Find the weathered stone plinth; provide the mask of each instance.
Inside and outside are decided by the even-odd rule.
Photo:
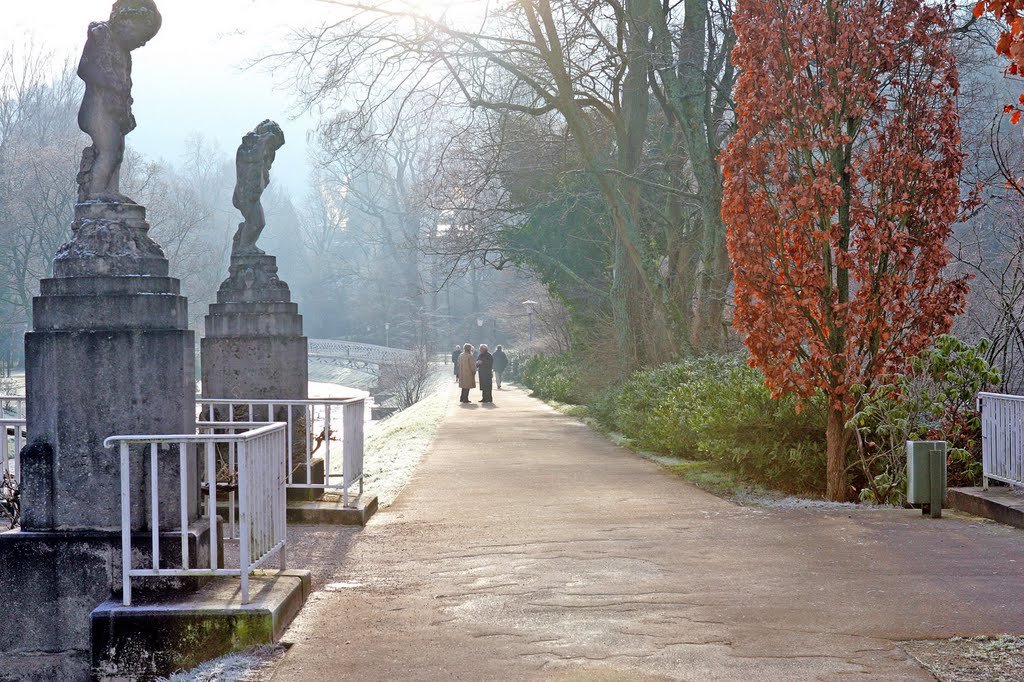
[[[54,278],[41,280],[41,294],[33,300],[34,328],[25,338],[28,445],[22,453],[22,530],[0,535],[0,589],[10,604],[0,630],[0,644],[5,660],[18,660],[18,679],[81,679],[89,670],[89,613],[120,590],[120,461],[117,451],[102,447],[104,438],[120,434],[194,434],[194,336],[187,325],[187,304],[159,246],[148,237],[144,207],[129,203],[88,202],[77,206],[72,239],[60,249],[54,262]],[[160,524],[166,530],[180,526],[178,458],[170,451],[158,460]],[[148,458],[136,451],[131,458],[132,529],[144,537],[154,523],[148,516],[150,481]],[[191,461],[186,477],[189,522],[195,524],[199,514],[198,467]],[[193,527],[194,562],[209,556],[201,525]],[[161,589],[195,589],[197,584],[178,581],[149,586]],[[172,562],[181,537],[174,534],[164,559]]]
[[[220,287],[217,303],[211,305],[205,320],[206,334],[201,343],[202,393],[205,398],[302,400],[308,397],[308,374],[307,341],[302,332],[302,318],[295,303],[291,302],[289,288],[277,275],[276,258],[268,255],[233,256],[228,278]],[[306,459],[303,412],[297,409],[293,413],[293,463],[297,482],[304,482]],[[289,499],[296,496],[307,499],[316,495],[317,490],[301,491],[289,491]],[[323,466],[314,464],[313,483],[323,482]],[[285,408],[279,408],[273,419],[286,421],[288,416]],[[256,415],[259,420],[268,418],[266,412]]]
[[[302,335],[302,318],[295,303],[291,302],[289,287],[277,277],[276,259],[271,255],[233,257],[228,278],[220,287],[217,303],[211,305],[205,321],[206,334],[202,342],[202,380],[203,396],[210,398],[305,399],[308,395],[307,339]]]
[[[149,226],[145,219],[145,207],[132,203],[114,203],[98,201],[89,201],[76,205],[72,239],[59,250],[54,261],[54,277],[95,276],[143,276],[166,277],[168,273],[168,263],[160,246],[148,236]]]

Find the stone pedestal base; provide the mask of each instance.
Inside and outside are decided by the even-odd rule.
[[[186,434],[195,432],[194,334],[187,329],[187,305],[176,280],[164,277],[116,277],[86,276],[42,280],[41,295],[34,300],[34,330],[25,336],[28,446],[22,461],[22,527],[27,530],[70,530],[115,531],[120,529],[120,462],[116,451],[102,447],[105,437],[122,434]],[[174,527],[180,524],[178,460],[171,455],[159,458],[161,526]],[[139,452],[132,463],[133,528],[147,525],[148,469]],[[191,519],[198,515],[198,500],[194,484],[190,493]],[[187,474],[198,479],[195,469]]]
[[[121,537],[119,533],[30,532],[14,530],[0,534],[0,594],[4,595],[5,612],[0,621],[0,639],[3,643],[4,664],[0,680],[89,680],[91,663],[89,615],[98,605],[118,595],[121,589]],[[155,581],[138,580],[132,589],[141,599],[157,590],[192,591],[202,586],[199,580]],[[198,521],[190,531],[190,555],[194,565],[209,556],[209,524]],[[161,543],[162,562],[169,566],[180,560],[180,534],[164,534]],[[133,539],[133,554],[139,567],[151,561],[150,536],[143,534]]]
[[[0,534],[0,590],[6,607],[0,621],[0,647],[5,661],[0,677],[7,679],[89,679],[89,613],[121,589],[121,530],[120,459],[116,450],[104,448],[103,440],[117,434],[195,434],[194,335],[188,328],[187,306],[160,247],[148,235],[144,207],[131,203],[94,201],[77,205],[72,239],[59,250],[54,262],[54,278],[41,280],[41,294],[33,300],[34,328],[25,338],[28,443],[21,457],[21,530]],[[198,516],[198,468],[193,458],[182,473],[176,452],[164,452],[158,460],[159,519],[149,519],[150,468],[141,451],[131,456],[131,528],[181,528],[180,485],[185,476],[187,517],[191,524]],[[180,558],[180,534],[173,533],[164,544],[168,563]],[[150,585],[154,590],[177,591],[196,587],[194,583],[167,580]],[[143,535],[133,551],[138,562],[149,555],[149,535]],[[203,557],[203,530],[193,531],[193,557]]]
[[[202,396],[209,399],[304,400],[308,395],[308,358],[307,340],[302,333],[302,318],[295,303],[290,302],[289,287],[277,277],[276,258],[265,255],[233,257],[228,278],[220,287],[217,303],[212,304],[205,319],[206,334],[201,343]],[[293,433],[292,466],[297,484],[305,482],[307,454],[303,410],[295,410],[292,415]],[[254,410],[255,419],[288,420],[287,409],[279,408],[273,416],[265,410]],[[288,499],[312,499],[319,496],[319,490],[289,490]],[[312,483],[323,482],[323,463],[314,460]]]
[[[307,339],[301,336],[274,336],[208,336],[201,341],[201,372],[203,397],[214,399],[223,398],[252,399],[305,399],[308,393]]]

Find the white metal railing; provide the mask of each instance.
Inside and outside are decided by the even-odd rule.
[[[105,447],[119,446],[120,460],[123,604],[131,605],[131,577],[172,577],[239,576],[241,581],[241,599],[243,604],[249,603],[249,575],[277,554],[282,571],[286,566],[286,498],[284,460],[279,455],[285,444],[287,424],[281,422],[249,425],[242,433],[222,434],[158,435],[113,435],[104,441]],[[237,466],[238,524],[239,559],[237,568],[218,567],[218,558],[217,497],[218,493],[217,446],[227,443],[235,453]],[[181,568],[160,568],[160,550],[158,458],[170,452],[170,446],[177,446],[179,461],[179,484]],[[151,542],[151,567],[133,569],[132,550],[130,458],[133,445],[149,453],[149,511]],[[189,472],[189,457],[197,458],[205,473],[204,485],[208,490],[206,513],[210,524],[210,551],[208,567],[194,567],[189,555]]]
[[[978,408],[981,414],[982,438],[983,485],[986,489],[990,480],[999,481],[1013,485],[1024,486],[1024,396],[1020,396],[983,392],[978,394]]]
[[[26,397],[14,395],[0,395],[0,418],[7,418],[26,419]]]
[[[21,468],[20,455],[27,437],[26,422],[24,418],[13,418],[0,416],[0,457],[3,463],[2,467],[4,479],[9,477],[15,481],[20,481]]]
[[[202,423],[211,424],[280,420],[287,424],[287,438],[282,450],[282,458],[286,465],[288,489],[315,489],[340,491],[343,497],[343,504],[349,506],[350,489],[358,483],[359,495],[363,493],[364,429],[366,414],[366,402],[369,394],[353,398],[323,398],[303,400],[265,400],[197,398],[198,416]],[[319,457],[324,460],[324,482],[313,482],[313,459]],[[336,438],[339,422],[341,437],[341,467],[337,466],[337,448],[331,449]],[[304,447],[296,448],[297,442]]]

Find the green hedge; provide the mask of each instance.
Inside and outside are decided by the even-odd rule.
[[[522,382],[540,398],[564,403],[581,404],[586,402],[581,394],[579,375],[576,359],[569,353],[547,357],[541,355],[530,357],[522,367]]]
[[[524,383],[542,398],[567,403],[587,403],[590,415],[606,428],[623,434],[639,449],[695,459],[710,460],[754,482],[789,492],[820,492],[825,478],[824,413],[815,402],[801,407],[791,398],[774,399],[765,387],[762,374],[737,357],[705,356],[638,372],[621,385],[590,396],[582,395],[579,360],[569,355],[530,359],[524,370]]]

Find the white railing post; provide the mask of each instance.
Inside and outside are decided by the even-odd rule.
[[[360,494],[362,494],[364,439],[365,405],[363,399],[359,401],[347,404],[343,408],[344,413],[343,460],[343,501],[345,506],[349,506],[349,488],[354,481],[358,480],[360,485]]]
[[[121,500],[122,550],[122,565],[123,603],[126,607],[131,604],[131,585],[130,578],[132,559],[131,536],[132,532],[131,521],[130,476],[130,457],[129,444],[125,442],[120,442],[120,476]]]
[[[158,444],[154,442],[150,447],[151,504],[150,515],[152,565],[154,570],[160,569],[159,517],[158,459]]]
[[[216,470],[215,444],[213,440],[209,440],[205,445],[208,493],[208,507],[207,512],[210,525],[210,565],[212,569],[216,570],[218,566],[219,542],[217,503]]]
[[[278,457],[274,485],[276,500],[275,506],[276,514],[276,533],[278,541],[284,543],[279,553],[280,563],[280,570],[286,570],[287,566],[287,511],[286,488],[286,469],[283,461]],[[290,427],[287,434],[280,437],[287,448],[290,444]]]
[[[248,456],[249,448],[244,441],[238,444],[237,463],[238,478],[239,520],[239,559],[241,575],[241,594],[242,604],[248,604],[249,599],[248,588],[248,576],[251,564],[249,555],[250,527],[249,486],[248,473]]]
[[[184,569],[188,569],[190,564],[188,534],[188,497],[187,474],[188,465],[187,458],[187,446],[185,442],[179,442],[179,498],[181,530],[181,561]]]

